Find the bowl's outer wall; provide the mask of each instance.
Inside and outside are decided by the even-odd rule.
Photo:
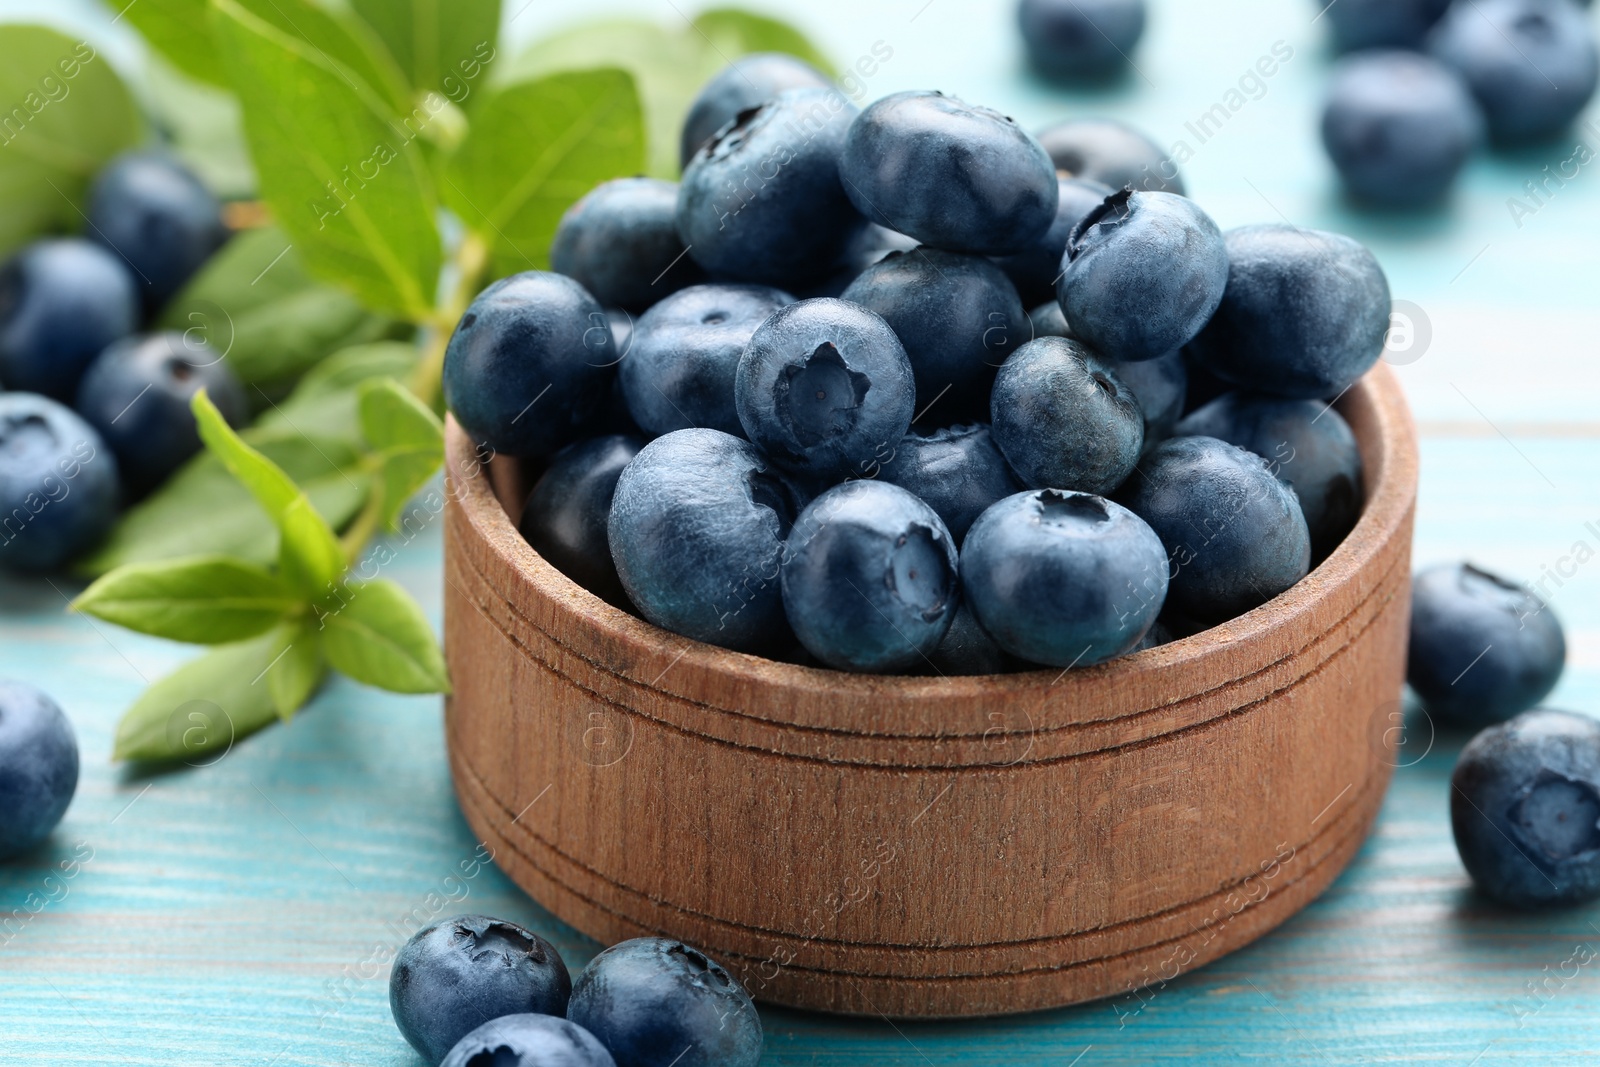
[[[1309,903],[1354,855],[1376,815],[1393,763],[1404,671],[1417,450],[1410,418],[1394,376],[1381,365],[1339,403],[1362,445],[1368,501],[1358,529],[1312,576],[1259,610],[1197,636],[1088,670],[955,679],[871,678],[768,662],[677,637],[609,606],[554,571],[519,537],[503,503],[521,502],[520,472],[503,458],[486,466],[454,424],[449,433],[445,629],[455,694],[447,704],[447,737],[460,805],[508,875],[562,919],[605,943],[650,932],[688,940],[736,970],[757,998],[814,1009],[906,1017],[963,1016],[1022,1011],[1104,997],[1163,982],[1251,941]]]

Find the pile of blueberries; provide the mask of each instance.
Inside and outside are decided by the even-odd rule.
[[[1348,191],[1358,200],[1381,206],[1409,208],[1435,203],[1449,190],[1469,155],[1486,138],[1501,146],[1546,141],[1565,132],[1591,99],[1600,80],[1600,54],[1586,7],[1575,0],[1342,0],[1324,7],[1337,50],[1348,53],[1334,70],[1322,118],[1322,140]],[[1542,198],[1572,178],[1593,153],[1593,145],[1579,145],[1579,155],[1561,165],[1571,173],[1550,172],[1533,183]]]
[[[401,1033],[431,1067],[746,1067],[754,1067],[760,1060],[764,1034],[755,1007],[740,983],[715,961],[682,943],[653,936],[619,942],[596,956],[573,982],[557,950],[546,940],[515,923],[478,916],[462,916],[432,925],[416,933],[397,954],[390,976],[390,1008]]]
[[[228,237],[219,204],[192,173],[164,153],[136,152],[117,157],[97,175],[90,189],[85,236],[37,239],[0,266],[0,467],[0,567],[23,572],[51,572],[93,547],[113,525],[120,507],[149,492],[201,447],[188,401],[203,386],[230,422],[239,423],[248,415],[244,388],[198,331],[140,333]]]
[[[1356,522],[1363,497],[1360,456],[1352,432],[1332,405],[1381,355],[1391,303],[1385,275],[1366,247],[1335,234],[1270,223],[1221,232],[1146,138],[1113,122],[1064,123],[1035,139],[1002,114],[935,92],[896,92],[860,110],[798,60],[764,54],[740,61],[705,87],[688,117],[682,183],[625,178],[600,185],[568,210],[552,242],[552,272],[527,271],[491,284],[469,307],[448,344],[444,393],[460,424],[482,445],[544,466],[521,519],[524,536],[553,564],[600,596],[678,634],[746,652],[853,671],[967,673],[1090,665],[1224,622],[1283,593],[1333,550]]]

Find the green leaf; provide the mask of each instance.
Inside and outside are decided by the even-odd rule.
[[[326,677],[328,669],[322,654],[319,634],[309,621],[284,624],[276,632],[279,650],[264,677],[274,709],[285,722],[289,721],[297,710],[304,705]]]
[[[231,429],[202,389],[191,401],[201,439],[231,473],[248,490],[278,528],[280,534],[279,571],[291,586],[309,596],[319,596],[343,575],[347,560],[336,535],[300,488],[276,464],[246,443]]]
[[[392,124],[386,103],[318,49],[254,16],[236,0],[213,0],[215,32],[244,110],[245,129],[260,175],[262,193],[311,271],[350,290],[368,306],[422,321],[431,315],[442,255],[435,219],[435,196],[426,164],[415,145],[411,126]]]
[[[548,248],[563,211],[602,180],[639,172],[644,163],[645,137],[641,108],[632,76],[622,70],[604,69],[560,74],[509,86],[486,98],[474,113],[471,130],[447,168],[444,190],[447,202],[490,246],[497,275],[548,265]]]
[[[174,66],[192,78],[219,87],[227,87],[228,81],[210,34],[206,0],[138,0],[122,9],[122,15],[143,35],[147,42]]]
[[[0,255],[47,230],[80,229],[84,220],[76,207],[94,174],[115,154],[140,142],[143,124],[127,90],[106,59],[86,43],[41,26],[8,24],[0,34],[0,107],[0,179]]]
[[[433,411],[394,379],[381,379],[361,386],[359,408],[363,435],[376,452],[382,496],[381,520],[386,529],[394,529],[399,515],[408,500],[442,465],[444,457],[443,425]]]
[[[252,640],[220,646],[189,662],[147,688],[118,723],[112,759],[124,760],[212,762],[238,739],[275,721],[276,709],[264,677],[282,651],[281,635],[275,630]]]
[[[143,83],[144,99],[161,140],[180,159],[196,172],[208,189],[223,199],[254,197],[256,187],[255,171],[245,144],[240,106],[231,92],[187,76],[157,56],[151,56]]]
[[[714,52],[732,57],[755,52],[782,52],[798,57],[830,77],[836,76],[836,72],[831,63],[799,30],[780,20],[734,8],[718,8],[702,12],[693,19],[691,27],[705,38],[707,46]]]
[[[406,693],[449,692],[448,672],[433,632],[419,606],[397,583],[384,579],[344,586],[336,599],[325,601],[318,609],[324,652],[330,665],[357,681],[390,691]]]
[[[265,566],[275,560],[280,538],[272,520],[211,452],[201,452],[151,495],[125,513],[106,541],[76,568],[88,576],[101,575],[126,564],[208,554],[223,554]],[[284,427],[256,427],[241,435],[300,484],[316,509],[337,529],[348,523],[369,496],[371,478],[362,468],[356,444],[355,398],[352,391],[347,398],[349,439],[305,436]],[[325,428],[310,417],[302,425]]]
[[[415,90],[422,92],[440,92],[454,101],[466,98],[460,91],[475,81],[495,56],[500,17],[500,0],[352,0],[353,9],[373,28]]]
[[[416,365],[418,354],[411,344],[400,342],[376,342],[346,348],[326,358],[304,376],[289,397],[266,412],[256,424],[259,429],[315,428],[319,434],[335,435],[354,444],[364,443],[358,414],[360,385],[368,380],[387,377],[405,378]]]
[[[264,568],[222,555],[132,565],[117,569],[96,581],[72,603],[72,608],[135,631],[179,641],[204,644],[222,644],[261,634],[280,622],[286,614],[305,608],[305,601]]]

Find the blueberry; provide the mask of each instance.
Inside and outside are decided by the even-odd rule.
[[[1000,368],[991,398],[993,439],[1024,486],[1040,489],[1051,488],[1098,493],[1110,492],[1127,479],[1142,450],[1144,419],[1137,401],[1107,361],[1082,343],[1066,338],[1044,337],[1025,344]]]
[[[963,588],[980,625],[1006,651],[1031,662],[1059,667],[1094,665],[1130,651],[1155,622],[1168,592],[1167,556],[1155,532],[1127,508],[1092,494],[1047,489],[1016,494],[992,506],[975,522],[962,548],[960,565]]]
[[[1005,673],[1013,666],[1006,653],[982,628],[968,603],[964,599],[954,615],[949,629],[929,658],[932,673],[947,676],[967,676]]]
[[[763,1041],[762,1028],[754,1006],[744,989],[725,969],[695,949],[668,939],[649,937],[620,942],[596,956],[576,981],[567,1017],[595,1035],[622,1067],[754,1067],[760,1059]]]
[[[1145,0],[1021,0],[1018,9],[1019,26],[1033,67],[1042,74],[1053,78],[1094,79],[1124,71],[1130,62],[1129,56],[1142,36],[1146,20]]]
[[[1159,619],[1141,639],[1132,651],[1142,651],[1170,643],[1176,639],[1171,631]]]
[[[914,413],[915,389],[912,367],[894,331],[877,314],[841,299],[821,298],[794,303],[778,311],[755,331],[737,367],[735,395],[739,418],[750,440],[765,449],[777,463],[810,479],[829,481],[866,473],[885,458],[908,429]]]
[[[1503,142],[1527,141],[1555,136],[1568,127],[1594,95],[1600,71],[1600,59],[1587,14],[1569,0],[1455,0],[1428,37],[1428,51],[1463,76],[1484,111],[1491,137]]]
[[[1357,199],[1381,206],[1409,207],[1436,202],[1446,193],[1482,136],[1482,119],[1476,104],[1462,81],[1453,71],[1425,55],[1402,51],[1376,51],[1349,56],[1335,68],[1322,117],[1322,140],[1348,191]]]
[[[1452,776],[1451,822],[1459,855],[1478,889],[1496,902],[1520,908],[1575,904],[1600,897],[1600,723],[1579,714],[1538,708],[1482,731],[1463,749]]]
[[[1386,275],[1370,251],[1354,239],[1322,231],[1301,229],[1285,224],[1261,224],[1230,230],[1225,237],[1228,257],[1227,288],[1215,315],[1192,347],[1194,356],[1218,377],[1238,387],[1299,399],[1333,398],[1370,370],[1381,354],[1390,322],[1391,300]]]
[[[89,367],[80,384],[75,405],[79,413],[100,433],[115,455],[125,485],[134,496],[154,488],[203,447],[189,404],[202,387],[230,425],[241,426],[250,414],[243,387],[219,355],[204,342],[190,340],[185,333],[171,332],[126,338],[109,346]]]
[[[90,188],[87,215],[89,235],[126,260],[143,292],[145,306],[152,310],[163,305],[228,238],[218,202],[191,171],[169,156],[154,152],[131,152],[117,157],[98,174]]]
[[[763,285],[698,285],[674,294],[654,306],[637,321],[628,357],[618,365],[622,388],[632,418],[649,434],[658,435],[689,427],[708,427],[739,436],[743,433],[734,399],[735,377],[740,357],[756,329],[777,310],[795,301],[789,294]]]
[[[857,277],[841,296],[880,315],[897,335],[910,361],[916,384],[916,409],[939,424],[986,407],[983,402],[996,369],[1013,348],[1027,340],[1031,332],[1014,286],[998,266],[984,258],[922,247],[908,253],[892,252]]]
[[[497,281],[480,293],[460,320],[448,344],[443,371],[444,397],[467,433],[499,453],[532,457],[547,456],[578,437],[601,410],[612,388],[616,356],[609,322],[599,304],[575,281],[563,275],[530,270]]]
[[[926,662],[949,628],[959,600],[957,554],[953,539],[936,511],[908,491],[888,482],[853,480],[830,489],[811,502],[796,521],[785,548],[781,579],[784,606],[791,626],[805,648],[825,664],[839,669],[875,673],[901,672]]]
[[[650,442],[624,470],[616,486],[608,527],[609,545],[621,582],[629,597],[649,621],[684,636],[743,651],[764,651],[781,647],[789,637],[779,590],[779,566],[783,542],[802,503],[799,491],[751,443],[718,431],[698,428],[677,431]]]
[[[414,934],[398,952],[389,977],[390,1010],[403,1036],[431,1064],[438,1064],[465,1035],[495,1018],[527,1012],[563,1016],[573,984],[556,949],[543,938],[516,924],[475,914],[434,923]]]
[[[86,366],[109,344],[133,332],[139,319],[139,297],[127,265],[96,243],[76,238],[38,240],[24,248],[0,268],[0,383],[11,390],[34,392],[70,403]]]
[[[1553,690],[1562,673],[1567,649],[1560,621],[1542,600],[1529,590],[1469,564],[1440,564],[1417,573],[1413,580],[1407,679],[1431,715],[1446,723],[1473,725],[1504,720],[1535,705]]]
[[[839,168],[846,191],[859,210],[874,221],[937,248],[984,255],[1003,255],[1023,251],[1047,231],[1055,217],[1059,195],[1053,166],[1042,148],[1007,116],[936,92],[908,91],[888,95],[871,104],[851,125]]]
[[[632,314],[625,309],[615,308],[606,308],[604,313],[612,338],[614,353],[619,364],[628,354],[631,349],[633,333],[636,321]]]
[[[1058,301],[1052,297],[1048,302],[1038,305],[1029,312],[1030,324],[1033,338],[1052,336],[1073,338],[1072,332]]]
[[[1296,401],[1231,391],[1185,417],[1176,429],[1180,435],[1213,437],[1246,449],[1262,457],[1281,482],[1295,490],[1310,533],[1313,565],[1328,557],[1353,527],[1360,515],[1363,498],[1361,457],[1354,434],[1341,416],[1328,405],[1315,401]]]
[[[680,163],[685,170],[695,153],[723,127],[736,119],[741,112],[758,107],[787,91],[805,88],[827,88],[831,84],[823,74],[804,61],[784,53],[753,53],[736,59],[708,81],[697,94],[685,118],[680,145]]]
[[[686,253],[676,228],[677,184],[656,179],[640,177],[605,181],[572,205],[562,216],[550,248],[551,270],[572,277],[602,304],[640,311],[680,289],[703,280],[703,273]]]
[[[558,453],[533,488],[523,508],[519,528],[526,541],[550,563],[580,585],[613,604],[626,607],[627,598],[617,574],[608,545],[608,521],[616,483],[623,470],[646,444],[642,439],[620,435],[608,435],[573,443]]]
[[[522,1013],[502,1016],[484,1023],[464,1036],[449,1052],[439,1067],[616,1067],[616,1063],[600,1042],[585,1029],[564,1019],[541,1014]]]
[[[1055,302],[1055,286],[1066,244],[1073,229],[1113,191],[1110,187],[1094,181],[1076,178],[1058,178],[1058,205],[1055,220],[1045,232],[1021,251],[996,258],[995,262],[1008,274],[1025,305],[1037,305],[1044,301]]]
[[[1229,277],[1228,249],[1216,224],[1193,202],[1176,194],[1122,190],[1115,193],[1081,221],[1069,240],[1056,293],[1074,334],[1115,360],[1126,361],[1153,359],[1179,349],[1197,335],[1220,303]]]
[[[1451,0],[1339,0],[1331,4],[1324,0],[1316,0],[1317,7],[1328,20],[1336,50],[1343,51],[1383,48],[1417,49],[1421,46],[1427,33],[1449,6]]]
[[[877,474],[884,480],[907,490],[930,506],[945,524],[958,546],[974,520],[993,503],[1021,489],[986,424],[968,424],[942,428],[927,433],[913,432],[902,439]]]
[[[1082,118],[1062,121],[1041,131],[1037,138],[1051,159],[1054,167],[1061,175],[1097,182],[1115,190],[1127,187],[1142,191],[1184,194],[1185,187],[1176,165],[1152,139],[1130,126],[1110,118]]]
[[[99,541],[115,524],[120,493],[120,480],[114,456],[97,431],[74,412],[51,399],[28,393],[0,393],[0,568],[36,573],[55,570]]]
[[[1170,563],[1169,607],[1180,617],[1205,625],[1220,623],[1261,605],[1298,582],[1310,569],[1310,540],[1305,520],[1293,491],[1274,477],[1265,460],[1245,450],[1210,437],[1174,437],[1155,447],[1118,496],[1120,501],[1151,526],[1166,548]]]
[[[79,758],[75,734],[59,706],[42,691],[21,682],[0,680],[0,813],[0,861],[11,858],[44,841],[60,821],[72,799],[78,779]]]
[[[1133,396],[1138,405],[1144,420],[1144,440],[1142,451],[1147,453],[1173,432],[1182,414],[1187,393],[1188,379],[1187,365],[1179,351],[1154,360],[1120,364],[1115,369],[1116,376]]]
[[[697,152],[683,173],[677,207],[677,230],[697,262],[717,278],[789,287],[821,278],[837,267],[857,242],[866,224],[841,187],[839,162],[846,134],[858,109],[835,89],[793,89],[755,109],[742,111]]]

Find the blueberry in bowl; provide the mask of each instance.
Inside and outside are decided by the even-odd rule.
[[[644,446],[646,441],[629,435],[605,435],[576,442],[557,453],[533,487],[520,515],[519,532],[547,561],[583,587],[615,605],[626,608],[628,601],[609,549],[608,524],[615,488],[621,473]]]
[[[805,88],[828,88],[831,83],[820,71],[802,60],[784,53],[765,52],[740,56],[717,73],[702,87],[689,107],[681,133],[680,166],[686,169],[696,152],[742,112],[759,107],[787,91]]]
[[[43,692],[22,682],[0,679],[0,810],[6,814],[0,822],[0,862],[20,854],[44,841],[60,821],[75,792],[79,771],[79,757],[75,733],[58,704]]]
[[[444,1058],[438,1067],[616,1067],[616,1062],[595,1037],[583,1028],[565,1019],[537,1013],[517,1013],[494,1018],[463,1036]]]
[[[0,393],[0,568],[27,574],[54,571],[94,546],[111,528],[116,518],[122,488],[116,458],[97,431],[73,411],[49,398],[24,392]]]
[[[1035,307],[1047,301],[1055,305],[1055,288],[1063,255],[1070,235],[1079,222],[1114,191],[1111,187],[1089,179],[1069,177],[1058,177],[1058,206],[1054,220],[1047,229],[1025,248],[1017,252],[992,258],[1011,279],[1025,306]]]
[[[140,317],[140,298],[132,275],[124,262],[99,244],[78,237],[37,240],[14,255],[0,269],[0,385],[11,390],[36,393],[70,403],[84,370],[105,347],[135,331]]]
[[[615,179],[600,184],[568,208],[560,220],[550,248],[551,270],[572,277],[603,305],[641,311],[678,290],[704,280],[703,272],[686,252],[676,228],[677,184],[657,179],[640,177]]]
[[[944,523],[958,546],[973,522],[987,507],[1023,488],[1014,477],[987,424],[963,424],[926,432],[915,431],[905,436],[876,473],[883,480],[902,487],[932,507]]]
[[[1134,396],[1144,420],[1144,436],[1143,451],[1147,452],[1162,440],[1173,433],[1183,413],[1188,391],[1188,367],[1181,350],[1153,360],[1119,364],[1114,368],[1116,377]]]

